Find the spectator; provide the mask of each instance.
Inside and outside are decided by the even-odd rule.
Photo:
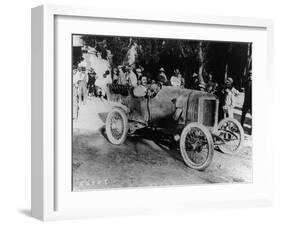
[[[136,75],[133,71],[131,66],[127,66],[126,69],[126,73],[127,85],[128,83],[130,87],[131,86],[136,87],[137,86],[137,82],[138,80]]]
[[[170,81],[172,86],[180,88],[184,88],[185,82],[184,78],[182,78],[182,76],[179,70],[180,69],[176,69],[174,72],[176,73],[171,77]]]
[[[163,85],[167,85],[168,79],[167,81],[167,76],[166,76],[164,68],[163,67],[159,69],[159,74],[157,79],[159,83],[161,83]]]
[[[101,77],[96,80],[97,94],[101,99],[102,101],[105,97],[106,99],[106,88],[107,84],[111,84],[112,82],[112,81],[109,70],[106,70],[102,77]]]
[[[233,83],[233,79],[230,77],[228,77],[225,82],[226,83],[226,87],[227,85],[231,90],[231,92],[235,95],[233,96],[238,96],[240,94],[238,90],[234,88]]]
[[[122,65],[118,66],[118,84],[122,85],[126,85],[127,83],[126,79],[126,75],[125,73]]]
[[[233,118],[233,112],[235,104],[234,98],[234,94],[232,93],[230,88],[226,87],[225,86],[224,94],[225,98],[224,99],[223,112],[224,110],[224,118],[228,117]]]
[[[73,98],[73,113],[72,117],[73,119],[77,119],[78,117],[79,108],[78,101],[78,86],[75,76],[76,78],[76,74],[78,71],[78,69],[74,69],[73,72],[73,88],[72,92]]]
[[[86,104],[87,100],[87,87],[88,77],[86,73],[86,68],[84,67],[80,67],[74,76],[74,81],[77,85],[78,86],[78,90],[79,104],[84,103],[82,104]]]
[[[117,68],[113,68],[112,73],[112,82],[113,84],[117,84],[118,82],[118,69]]]
[[[206,91],[210,93],[214,93],[217,86],[217,84],[213,81],[213,77],[211,73],[209,73],[207,77],[206,90]]]
[[[95,92],[95,88],[96,74],[93,68],[90,68],[89,72],[88,73],[88,81],[87,85],[88,93],[89,96],[93,96]]]
[[[198,89],[199,81],[198,74],[194,73],[193,72],[191,84],[191,89],[196,90]]]
[[[142,69],[141,68],[137,68],[136,70],[137,80],[140,81],[141,81],[142,73]]]
[[[232,118],[235,116],[233,115],[235,104],[235,96],[239,95],[239,91],[234,88],[233,85],[233,79],[230,77],[228,77],[225,81],[225,86],[223,91],[224,93],[224,103],[223,105],[224,117],[228,117]]]
[[[241,123],[242,127],[245,121],[245,117],[247,113],[247,112],[251,112],[249,113],[252,114],[252,73],[250,70],[248,80],[246,81],[245,90],[245,94],[244,101],[242,109]]]

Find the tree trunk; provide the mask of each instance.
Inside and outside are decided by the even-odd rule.
[[[232,46],[233,48],[232,44],[230,44],[227,51],[227,58],[226,62],[225,69],[224,79],[228,79],[226,78],[230,75],[228,75],[229,67],[229,61],[232,50]]]
[[[248,76],[249,72],[249,71],[251,68],[252,60],[252,56],[251,52],[252,48],[251,49],[252,44],[250,43],[248,43],[247,58],[247,62],[245,66],[244,75],[246,77]]]
[[[228,63],[227,62],[225,66],[225,70],[224,79],[226,80],[228,76]]]
[[[202,82],[204,81],[203,77],[204,63],[204,59],[202,43],[200,40],[199,45],[199,60],[200,64],[198,74],[199,81]]]

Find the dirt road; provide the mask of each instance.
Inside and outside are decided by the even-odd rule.
[[[81,108],[81,112],[80,119],[74,122],[73,147],[73,187],[74,191],[108,188],[131,187],[157,186],[216,183],[248,183],[252,181],[252,150],[251,137],[246,136],[245,144],[241,152],[237,155],[224,154],[215,150],[214,158],[211,164],[206,170],[201,172],[190,168],[185,165],[177,148],[156,139],[157,134],[150,131],[144,131],[142,136],[129,137],[123,145],[117,146],[110,144],[103,135],[103,114],[110,109],[110,105],[92,100],[85,106]],[[83,123],[88,116],[92,119],[87,119],[87,123]],[[100,112],[96,112],[98,103]]]

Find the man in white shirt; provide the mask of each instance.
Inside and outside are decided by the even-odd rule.
[[[106,70],[103,75],[103,76],[98,77],[95,84],[98,90],[98,94],[101,98],[101,99],[105,97],[106,95],[106,88],[107,84],[111,84],[112,82],[112,80],[109,70]]]
[[[79,104],[81,103],[86,104],[87,100],[87,86],[88,78],[86,72],[86,68],[84,67],[80,68],[78,68],[78,69],[75,75],[74,74],[73,82],[77,87],[78,85],[78,90]]]
[[[174,72],[176,73],[171,77],[170,81],[172,86],[180,88],[184,88],[184,79],[183,79],[181,74],[180,73],[179,69],[176,69]]]

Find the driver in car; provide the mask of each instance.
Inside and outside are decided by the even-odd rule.
[[[140,84],[133,89],[133,92],[134,96],[138,97],[142,97],[146,96],[148,87],[147,76],[143,75],[142,75],[140,79]]]
[[[146,75],[142,75],[140,79],[140,84],[136,87],[133,89],[133,93],[135,97],[143,97],[147,96],[152,97],[156,95],[159,92],[160,88],[158,84],[148,84],[148,79]]]

